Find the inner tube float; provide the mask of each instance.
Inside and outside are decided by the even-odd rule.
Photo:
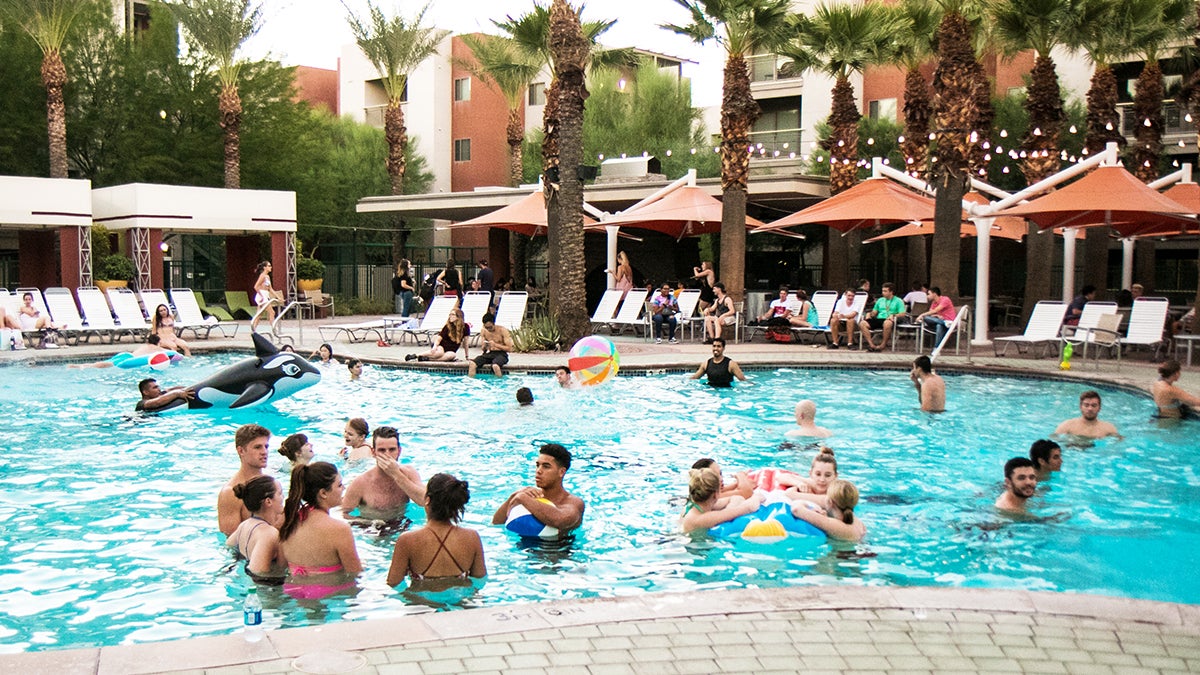
[[[824,532],[806,521],[796,518],[792,513],[792,503],[786,500],[764,504],[753,514],[745,515],[713,527],[708,531],[713,537],[728,538],[740,537],[744,540],[756,543],[776,543],[785,539],[790,535],[801,536],[824,536]]]
[[[547,526],[531,514],[525,506],[520,504],[515,504],[510,508],[505,525],[507,530],[523,537],[529,537],[547,539],[556,539],[559,535],[559,529]],[[543,498],[538,500],[547,504],[552,504],[549,500]]]
[[[195,392],[193,400],[176,400],[160,411],[182,409],[195,410],[217,408],[237,409],[251,407],[286,397],[319,382],[321,378],[320,371],[302,357],[292,352],[279,352],[276,346],[259,333],[252,333],[256,356],[232,364],[191,387]]]
[[[143,367],[149,367],[154,370],[165,370],[173,364],[182,360],[183,356],[172,350],[165,350],[157,353],[135,355],[130,352],[122,352],[114,355],[109,360],[114,366],[124,369],[131,369]]]
[[[795,472],[783,469],[773,468],[765,468],[747,472],[747,477],[755,483],[756,489],[767,491],[777,491],[786,490],[789,486],[805,482],[802,476]]]

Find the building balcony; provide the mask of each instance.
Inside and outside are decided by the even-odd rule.
[[[1173,145],[1177,145],[1179,140],[1189,141],[1194,140],[1195,128],[1194,123],[1186,120],[1184,110],[1174,100],[1168,100],[1163,102],[1162,112],[1164,120],[1163,138],[1162,142],[1166,146],[1165,151],[1171,155]],[[1122,133],[1130,142],[1134,142],[1137,125],[1144,123],[1134,113],[1134,105],[1130,103],[1119,103],[1116,108],[1120,118],[1120,128]]]
[[[795,71],[790,59],[774,54],[763,54],[747,58],[752,93],[756,95],[770,93],[774,95],[781,93],[800,93],[803,87],[804,81],[799,72]]]
[[[750,142],[754,149],[750,158],[757,160],[762,159],[783,159],[790,158],[793,154],[799,157],[803,132],[801,128],[785,129],[754,131],[749,134]]]

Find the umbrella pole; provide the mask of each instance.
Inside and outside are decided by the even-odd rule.
[[[1135,243],[1132,238],[1127,238],[1122,240],[1122,274],[1121,289],[1130,289],[1133,282],[1134,249]]]
[[[994,223],[995,218],[978,218],[971,221],[975,224],[977,236],[977,272],[976,285],[974,335],[971,345],[988,346],[988,330],[990,295],[990,247],[991,229]]]
[[[618,238],[619,226],[607,225],[605,228],[607,235],[607,265],[606,270],[617,270]],[[614,274],[610,274],[606,272],[606,288],[611,289],[615,287],[616,279]]]
[[[1076,234],[1076,230],[1069,228],[1064,228],[1063,275],[1063,282],[1062,295],[1064,304],[1072,301],[1075,282]]]

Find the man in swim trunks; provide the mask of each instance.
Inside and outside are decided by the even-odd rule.
[[[165,391],[161,389],[156,380],[152,378],[146,378],[139,382],[139,390],[141,398],[135,405],[135,412],[155,412],[162,409],[172,402],[178,400],[192,400],[195,396],[194,389],[177,386]]]
[[[497,377],[503,377],[502,367],[508,363],[508,353],[515,348],[509,331],[506,327],[496,325],[494,314],[490,312],[483,314],[480,338],[484,352],[468,363],[468,377],[475,377],[478,368],[490,365],[493,374]]]
[[[1046,438],[1033,442],[1029,452],[1030,460],[1034,463],[1037,470],[1037,477],[1039,481],[1049,479],[1051,473],[1061,471],[1062,461],[1062,453],[1060,445]]]
[[[1033,462],[1029,459],[1024,457],[1015,457],[1007,461],[1004,468],[1005,474],[1005,491],[996,501],[994,505],[997,510],[1013,513],[1027,513],[1026,502],[1035,493],[1038,481],[1037,472]]]
[[[918,392],[922,411],[929,412],[943,412],[945,408],[945,382],[940,376],[933,372],[932,363],[929,357],[925,355],[920,355],[914,361],[909,375]]]
[[[562,484],[563,478],[570,467],[571,455],[562,445],[551,443],[541,446],[535,467],[535,487],[527,487],[517,490],[498,508],[493,517],[493,524],[505,524],[512,507],[519,504],[525,507],[533,517],[545,525],[556,529],[563,534],[578,527],[582,521],[585,505],[582,499],[567,492]]]
[[[219,492],[217,506],[218,525],[222,534],[227,536],[233,533],[242,522],[250,517],[249,512],[242,501],[233,493],[234,485],[242,484],[262,475],[268,460],[268,446],[270,431],[257,424],[247,424],[238,428],[235,434],[235,444],[240,463],[239,470]]]
[[[1056,429],[1054,434],[1058,436],[1075,436],[1085,438],[1097,439],[1112,436],[1121,436],[1113,424],[1099,420],[1098,415],[1101,409],[1101,398],[1098,392],[1089,390],[1082,393],[1079,401],[1080,417],[1064,421]]]
[[[343,517],[358,509],[360,519],[369,520],[396,521],[404,516],[405,510],[410,501],[425,505],[425,486],[416,470],[410,466],[398,464],[401,449],[396,428],[388,426],[379,426],[373,433],[373,447],[372,452],[376,465],[352,481],[345,492],[342,501]]]
[[[816,404],[808,399],[798,402],[795,408],[795,418],[798,428],[790,430],[785,434],[789,437],[806,437],[825,438],[831,436],[832,432],[828,429],[815,425]]]
[[[707,360],[689,379],[696,380],[707,375],[707,383],[714,387],[730,387],[734,377],[743,382],[747,379],[736,362],[724,356],[724,352],[726,344],[723,338],[718,337],[712,339],[712,349],[713,357]]]

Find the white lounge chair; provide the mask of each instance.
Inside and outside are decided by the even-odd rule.
[[[964,305],[959,307],[954,320],[948,325],[946,333],[938,344],[934,348],[930,354],[930,361],[936,360],[945,346],[952,337],[956,340],[955,349],[956,356],[962,341],[961,334],[963,330],[967,328],[967,318],[969,317],[971,309],[969,305]]]
[[[752,341],[759,331],[766,332],[768,325],[761,323],[747,323],[743,326],[743,330],[746,334],[746,342]],[[794,293],[790,293],[785,300],[785,305],[791,314],[797,313],[803,308],[803,301],[799,299],[798,295]],[[757,316],[751,316],[747,315],[748,321],[758,319]],[[775,302],[774,296],[770,302]]]
[[[1117,302],[1108,302],[1093,301],[1085,304],[1077,325],[1064,324],[1060,329],[1059,339],[1060,343],[1059,347],[1060,355],[1067,344],[1071,344],[1073,348],[1080,351],[1082,356],[1086,359],[1088,344],[1094,340],[1096,336],[1092,329],[1098,327],[1101,316],[1115,314],[1117,310]]]
[[[631,327],[636,331],[638,327],[643,329],[648,340],[650,331],[649,324],[649,315],[645,311],[645,307],[650,291],[647,287],[639,289],[632,289],[627,292],[625,297],[616,316],[608,322],[615,334],[622,333],[625,327]]]
[[[234,322],[221,322],[214,316],[205,317],[200,308],[194,292],[187,288],[172,288],[169,293],[179,317],[176,328],[181,335],[184,330],[191,330],[199,339],[201,330],[205,332],[203,337],[207,338],[213,329],[220,330],[223,337],[232,337],[236,335],[240,325]]]
[[[793,326],[792,331],[802,336],[807,335],[811,336],[822,335],[828,333],[830,319],[839,295],[836,291],[827,290],[813,292],[810,301],[817,312],[818,320],[817,326],[803,327]]]
[[[136,294],[127,288],[107,288],[108,302],[117,316],[117,320],[121,328],[134,331],[135,337],[141,337],[150,332],[152,326],[146,319]]]
[[[482,328],[482,317],[489,309],[491,298],[491,293],[484,291],[470,291],[463,294],[462,309],[464,316],[464,321],[469,327],[471,336],[477,336]],[[440,332],[441,326],[437,328]]]
[[[677,316],[678,328],[682,339],[682,333],[685,328],[689,331],[689,338],[694,339],[694,330],[696,323],[703,321],[697,312],[701,291],[697,289],[686,289],[681,291],[676,299],[679,309]]]
[[[86,326],[90,331],[102,336],[107,335],[110,343],[116,341],[121,334],[126,333],[133,335],[132,331],[123,330],[114,322],[109,305],[102,291],[96,287],[79,287],[76,292],[84,321]]]
[[[503,326],[511,331],[519,329],[525,317],[528,300],[528,293],[524,291],[508,291],[501,295],[495,316],[497,325]]]
[[[1168,298],[1156,297],[1142,297],[1135,300],[1133,304],[1125,336],[1116,340],[1116,347],[1118,363],[1123,346],[1152,346],[1159,349],[1164,343],[1164,332],[1169,306]],[[1098,328],[1093,331],[1099,332]]]
[[[80,315],[74,298],[69,289],[62,287],[50,287],[45,290],[44,299],[48,310],[48,314],[54,323],[66,327],[58,330],[60,334],[67,338],[69,342],[78,343],[79,338],[88,335],[89,331],[84,327],[84,321]]]
[[[177,321],[180,319],[175,314],[174,308],[168,300],[165,292],[160,289],[143,289],[138,292],[141,299],[145,314],[152,318],[156,311],[159,305],[164,305],[171,311],[173,319]]]
[[[591,318],[594,331],[598,325],[602,325],[612,321],[618,310],[623,296],[623,292],[617,289],[608,289],[605,292]]]
[[[995,338],[993,342],[995,356],[1003,356],[1006,352],[1009,344],[1016,344],[1019,354],[1024,352],[1023,347],[1044,346],[1058,343],[1059,333],[1068,305],[1061,301],[1039,301],[1035,307],[1023,334],[1018,336],[1012,336]],[[1004,350],[999,348],[1003,344]]]
[[[352,324],[330,324],[318,326],[322,341],[329,342],[335,341],[339,335],[345,334],[349,343],[365,342],[370,334],[374,334],[377,340],[384,339],[385,331],[390,327],[394,325],[393,321],[386,319],[378,319]]]
[[[394,336],[398,334],[400,341],[407,337],[412,337],[417,344],[421,344],[423,340],[431,344],[433,335],[438,334],[446,323],[452,310],[458,305],[458,298],[453,295],[440,295],[433,298],[417,328],[411,329],[393,323],[385,328],[385,334],[389,342],[395,342]]]

